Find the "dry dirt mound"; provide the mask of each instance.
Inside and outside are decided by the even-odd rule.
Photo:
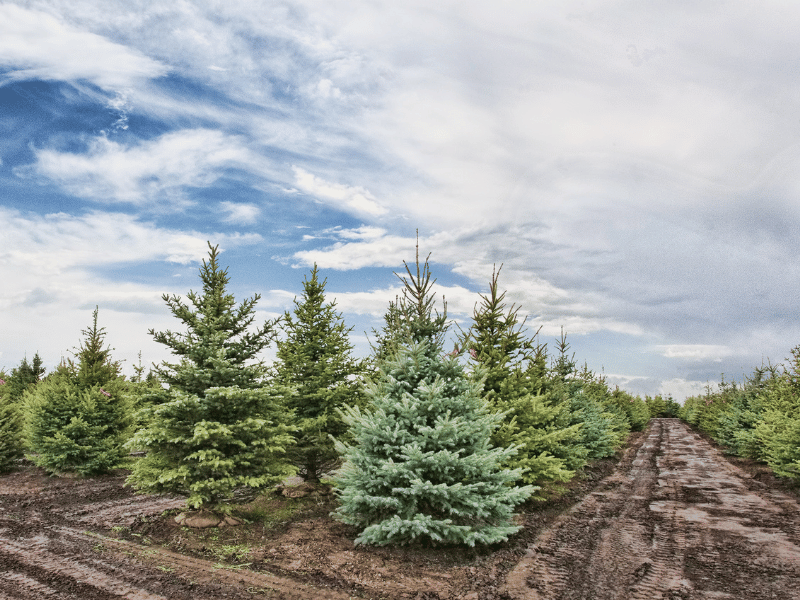
[[[652,421],[646,440],[628,466],[622,466],[595,491],[564,515],[531,546],[526,556],[507,577],[505,591],[511,598],[538,599],[724,599],[774,599],[797,600],[800,596],[800,507],[796,499],[779,491],[769,489],[724,459],[720,452],[678,420],[660,419]]]

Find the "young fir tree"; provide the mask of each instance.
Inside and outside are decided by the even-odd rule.
[[[8,395],[10,402],[20,402],[25,391],[34,385],[41,379],[45,372],[42,360],[37,352],[30,364],[25,356],[18,367],[12,369],[11,374],[6,380],[6,387],[3,392]]]
[[[18,402],[14,401],[11,391],[10,376],[0,370],[0,473],[6,472],[12,469],[16,460],[22,457],[23,452],[22,433],[22,414]]]
[[[575,444],[584,450],[584,458],[597,459],[612,455],[620,443],[615,415],[607,411],[598,397],[597,387],[591,383],[595,376],[586,367],[582,375],[578,370],[574,354],[569,354],[570,347],[562,328],[562,334],[556,345],[558,355],[550,370],[549,394],[552,403],[563,405],[567,411],[569,425],[581,424],[580,435]]]
[[[521,470],[523,482],[530,484],[568,481],[575,474],[558,455],[568,454],[580,434],[580,425],[561,425],[563,406],[549,404],[545,395],[539,393],[540,377],[535,374],[542,368],[544,349],[532,338],[526,337],[523,330],[524,324],[518,317],[519,307],[511,306],[506,311],[505,292],[498,293],[499,269],[492,274],[488,295],[481,295],[481,304],[475,308],[471,327],[461,341],[462,347],[468,349],[471,359],[482,368],[477,373],[485,373],[483,396],[493,410],[504,415],[502,425],[495,430],[491,440],[493,445],[501,447],[519,446],[519,451],[507,461],[506,466]]]
[[[415,276],[406,264],[407,278],[401,277],[406,290],[398,306],[400,316],[396,349],[378,363],[379,378],[366,389],[372,401],[371,412],[363,412],[357,407],[344,409],[345,421],[353,428],[354,444],[336,443],[346,459],[337,479],[341,504],[333,515],[343,522],[363,528],[355,543],[382,545],[411,543],[416,540],[469,545],[494,543],[504,540],[520,528],[512,523],[513,507],[530,496],[532,488],[509,485],[520,477],[520,472],[501,469],[501,465],[514,452],[514,448],[492,448],[490,438],[501,417],[491,412],[481,397],[481,383],[471,380],[455,357],[443,355],[443,338],[447,329],[446,312],[435,312],[428,262],[420,269],[418,253]]]
[[[275,322],[268,322],[254,331],[248,330],[255,319],[255,305],[260,296],[256,295],[236,306],[234,297],[225,290],[229,280],[227,269],[221,269],[218,262],[218,247],[209,245],[209,259],[200,270],[202,293],[188,292],[186,304],[177,296],[163,295],[173,315],[188,329],[185,333],[149,331],[156,341],[167,346],[180,361],[175,363],[164,362],[158,370],[159,377],[170,386],[159,402],[143,409],[139,419],[148,425],[137,431],[129,443],[129,447],[147,451],[147,455],[135,464],[127,482],[143,492],[169,492],[188,495],[187,505],[192,508],[209,508],[223,513],[229,511],[226,501],[239,488],[258,489],[279,482],[294,471],[283,456],[292,439],[289,418],[282,391],[265,385],[263,378],[266,368],[256,355],[272,341]]]
[[[111,349],[104,346],[105,328],[98,327],[98,308],[93,311],[92,326],[82,331],[85,337],[74,355],[79,363],[62,364],[44,380],[25,393],[26,436],[34,463],[52,473],[73,472],[83,475],[92,475],[107,472],[118,464],[124,454],[123,446],[130,421],[130,407],[125,392],[125,382],[119,371],[119,363],[111,359]]]
[[[362,405],[361,381],[362,365],[352,357],[353,347],[347,336],[351,330],[346,327],[340,314],[335,311],[335,303],[326,303],[324,295],[326,280],[320,281],[316,263],[309,278],[304,279],[302,300],[295,299],[294,316],[287,311],[281,326],[287,338],[277,343],[276,381],[295,390],[289,401],[289,407],[293,409],[298,429],[295,433],[296,445],[289,449],[288,456],[298,468],[299,473],[306,481],[317,482],[321,475],[333,469],[340,459],[330,436],[342,439],[348,430],[338,410],[348,405]]]

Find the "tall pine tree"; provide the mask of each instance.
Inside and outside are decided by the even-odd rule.
[[[518,314],[519,308],[513,305],[506,309],[505,292],[499,293],[498,282],[500,269],[492,273],[488,296],[481,294],[481,304],[474,309],[473,323],[461,341],[463,348],[468,348],[472,360],[483,368],[477,371],[485,376],[483,395],[492,409],[504,415],[502,425],[495,430],[492,436],[493,445],[501,447],[519,446],[519,452],[507,460],[507,466],[521,470],[523,483],[534,484],[568,481],[575,473],[559,455],[567,454],[576,447],[574,443],[579,435],[580,425],[564,425],[564,406],[549,403],[545,395],[539,393],[544,350],[534,337],[526,337],[524,330],[524,320],[520,321]]]
[[[237,307],[233,295],[227,292],[228,274],[218,263],[219,247],[209,245],[209,257],[200,270],[202,293],[188,292],[186,304],[177,296],[163,295],[173,315],[187,328],[185,333],[149,331],[156,341],[167,346],[180,361],[175,363],[164,362],[158,370],[159,377],[170,386],[159,402],[145,408],[137,419],[147,425],[136,433],[128,445],[148,452],[135,466],[127,482],[144,492],[172,492],[188,496],[187,505],[192,508],[209,508],[223,513],[230,511],[226,501],[237,488],[258,489],[278,482],[294,471],[283,456],[293,440],[283,393],[264,383],[265,366],[256,356],[273,340],[275,323],[269,322],[251,332],[258,295],[244,301]]]
[[[302,299],[294,299],[294,315],[286,312],[281,326],[287,338],[278,341],[277,362],[275,366],[276,380],[294,391],[288,403],[294,411],[298,429],[295,433],[296,445],[291,448],[288,455],[306,481],[317,482],[321,475],[332,470],[339,461],[339,456],[330,437],[343,438],[347,429],[339,410],[348,405],[362,405],[361,376],[363,369],[361,363],[352,357],[353,347],[347,336],[351,330],[346,327],[340,314],[335,311],[335,303],[325,303],[325,287],[327,280],[320,281],[318,269],[315,263],[310,278],[304,278]]]
[[[433,284],[427,262],[420,268],[418,253],[414,275],[406,264],[407,277],[401,277],[405,290],[399,305],[397,344],[388,357],[380,360],[378,381],[366,390],[373,403],[370,411],[364,412],[357,407],[344,409],[345,421],[353,428],[354,444],[337,443],[346,460],[337,480],[341,505],[333,515],[343,522],[363,528],[355,543],[383,545],[422,541],[473,545],[501,542],[520,528],[512,523],[513,507],[531,495],[532,488],[510,486],[521,474],[499,467],[515,450],[491,447],[490,437],[500,418],[491,412],[481,397],[481,383],[470,380],[456,358],[443,354],[443,339],[447,329],[446,306],[441,315],[434,310]]]

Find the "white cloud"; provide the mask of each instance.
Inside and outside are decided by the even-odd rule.
[[[178,130],[129,148],[103,136],[93,139],[86,154],[62,152],[50,149],[36,150],[35,171],[59,184],[68,191],[78,196],[104,202],[122,202],[141,203],[167,199],[180,204],[185,198],[183,187],[207,187],[223,176],[225,169],[236,168],[257,170],[257,165],[264,162],[247,148],[243,139],[208,129]],[[27,175],[30,170],[21,170],[19,174]]]
[[[671,358],[685,359],[692,361],[708,361],[721,362],[723,358],[729,357],[734,354],[733,350],[727,346],[719,345],[689,344],[673,344],[671,345],[661,345],[655,346],[655,350],[664,357]]]
[[[336,241],[330,246],[312,250],[296,252],[292,257],[305,267],[315,263],[320,267],[341,270],[354,270],[366,267],[392,267],[403,275],[403,261],[413,262],[418,242],[421,261],[430,253],[434,278],[437,272],[437,264],[447,265],[453,272],[468,278],[478,290],[486,290],[493,271],[502,261],[492,254],[492,249],[497,247],[494,234],[474,227],[443,232],[419,239],[389,234],[386,230],[374,227],[363,227],[354,229],[329,229],[314,237],[330,237],[344,241]],[[514,303],[521,307],[521,316],[529,315],[529,326],[535,329],[542,327],[542,335],[559,335],[562,326],[571,334],[581,335],[601,331],[608,331],[635,336],[645,333],[641,325],[603,313],[605,299],[590,290],[572,290],[560,288],[531,270],[524,242],[518,248],[514,248],[501,272],[500,283],[509,304]],[[458,286],[446,292],[450,312],[471,315],[475,303],[480,300],[477,293]],[[499,236],[508,236],[507,231]]]
[[[28,9],[4,2],[0,7],[0,65],[13,69],[6,72],[0,80],[57,80],[73,82],[81,80],[88,80],[105,89],[117,90],[130,87],[138,79],[159,77],[167,73],[167,67],[135,50],[98,35],[74,27],[46,12]]]
[[[681,402],[687,398],[700,395],[705,392],[708,382],[696,381],[679,378],[674,378],[661,381],[658,393],[662,394],[665,398],[669,393],[677,401]]]
[[[367,190],[362,187],[354,187],[328,182],[294,165],[295,181],[298,188],[309,195],[334,206],[344,211],[373,216],[378,216],[386,213],[387,209],[380,205],[375,197]]]
[[[222,210],[228,213],[224,220],[229,223],[248,224],[255,223],[259,218],[261,214],[261,210],[257,205],[248,203],[236,203],[228,201],[223,201],[220,205]]]
[[[26,214],[0,207],[0,220],[3,224],[3,244],[0,248],[0,280],[6,283],[0,287],[0,308],[4,316],[4,333],[0,345],[3,356],[16,357],[27,351],[29,356],[38,350],[51,368],[79,341],[81,327],[89,323],[93,306],[100,305],[100,324],[109,331],[108,343],[119,350],[115,357],[133,362],[139,349],[144,351],[145,361],[166,359],[169,353],[147,335],[148,328],[165,329],[174,326],[173,319],[160,296],[174,291],[149,284],[123,280],[114,281],[97,273],[97,269],[113,265],[163,261],[179,265],[199,264],[208,251],[206,234],[157,227],[125,214],[96,212],[81,216],[72,216],[61,213],[42,216]],[[260,236],[211,234],[222,249],[261,242]]]

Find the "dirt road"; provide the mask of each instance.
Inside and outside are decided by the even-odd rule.
[[[796,498],[758,481],[724,459],[718,451],[676,419],[657,419],[644,434],[637,434],[615,468],[613,460],[590,468],[585,479],[573,482],[581,493],[544,506],[532,506],[521,517],[526,529],[498,548],[370,548],[353,545],[354,532],[326,516],[334,507],[331,499],[274,528],[254,524],[213,533],[182,528],[172,518],[182,499],[135,495],[122,485],[125,474],[93,479],[50,478],[32,466],[0,477],[0,600],[78,599],[179,600],[266,598],[320,600],[353,598],[386,599],[555,600],[800,599],[800,507]],[[227,544],[243,544],[248,558],[235,561],[208,558]],[[269,501],[279,508],[294,501],[274,496]],[[577,497],[578,503],[562,513]]]
[[[507,575],[505,591],[513,599],[645,599],[800,599],[800,507],[796,499],[766,487],[726,461],[717,450],[677,419],[652,420],[645,443],[589,496],[558,519],[554,525],[540,535],[523,560]]]

